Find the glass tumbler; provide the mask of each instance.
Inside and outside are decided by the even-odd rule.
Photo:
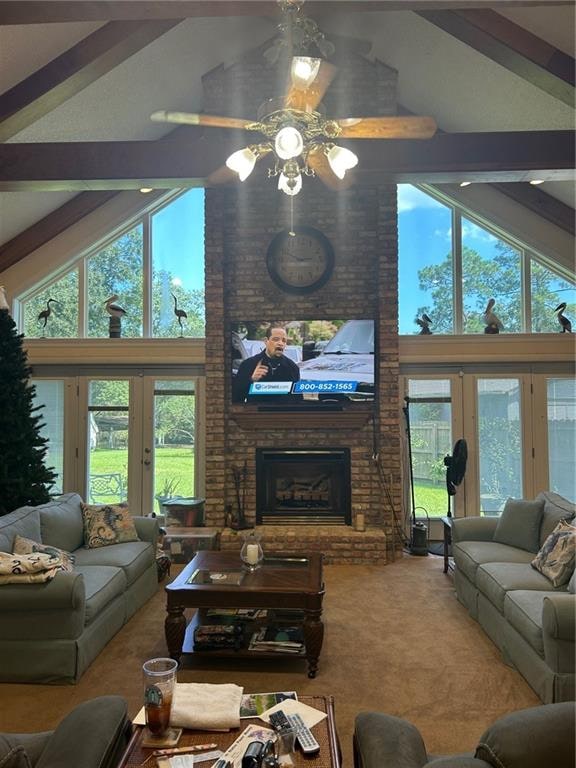
[[[144,662],[143,667],[144,691],[144,700],[146,724],[151,734],[155,737],[162,737],[168,729],[170,721],[170,715],[178,665],[178,662],[170,658],[155,658]]]

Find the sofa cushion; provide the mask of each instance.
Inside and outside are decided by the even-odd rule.
[[[97,548],[139,540],[132,517],[127,506],[123,505],[92,505],[81,503],[84,529],[84,545],[88,548]]]
[[[546,540],[537,555],[532,561],[532,566],[552,581],[554,586],[558,587],[568,583],[574,571],[576,551],[576,527],[562,519],[558,525]]]
[[[570,520],[576,516],[576,504],[569,501],[558,494],[553,492],[540,492],[536,498],[544,500],[544,508],[541,526],[539,542],[541,546],[562,519],[566,520]]]
[[[76,492],[63,495],[51,502],[37,507],[40,515],[41,535],[42,543],[61,548],[67,551],[72,552],[83,545],[83,531],[81,507],[81,498]]]
[[[155,552],[150,542],[142,542],[138,541],[106,547],[93,549],[82,549],[76,551],[76,566],[95,566],[102,565],[111,566],[123,569],[128,586],[132,584],[155,562]]]
[[[57,568],[66,572],[73,572],[74,557],[72,554],[56,547],[39,543],[35,541],[21,536],[17,534],[15,537],[13,547],[13,554],[22,555],[22,554],[45,553],[61,558],[62,564]]]
[[[525,550],[490,541],[463,541],[453,545],[453,555],[457,566],[473,584],[476,580],[477,569],[480,564],[492,562],[511,562],[529,564],[533,557],[533,554]]]
[[[506,593],[513,590],[554,591],[554,587],[548,579],[532,568],[530,564],[514,563],[486,563],[479,566],[476,575],[476,586],[500,613],[504,614],[504,601]]]
[[[568,590],[570,593],[575,594],[576,592],[576,570],[574,570],[568,584]]]
[[[504,615],[507,620],[542,658],[544,657],[544,647],[542,629],[542,615],[544,598],[551,593],[547,591],[521,590],[514,590],[506,593],[504,600]]]
[[[18,509],[6,515],[0,517],[0,550],[11,554],[15,535],[18,534],[37,541],[41,540],[40,518],[37,508],[25,506]]]
[[[85,624],[88,625],[113,599],[125,592],[126,588],[126,578],[122,569],[109,566],[77,566],[76,570],[83,575],[85,585],[86,605]]]
[[[539,535],[544,506],[544,500],[540,499],[532,501],[508,498],[507,500],[493,536],[494,541],[536,553],[539,549]]]

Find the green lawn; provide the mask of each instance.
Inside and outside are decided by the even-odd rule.
[[[184,447],[165,446],[155,448],[155,494],[161,494],[165,491],[170,491],[165,495],[176,496],[194,496],[194,447]],[[97,449],[90,452],[90,475],[99,474],[120,473],[126,486],[128,453],[127,449]],[[114,499],[103,497],[97,501],[110,501]]]
[[[416,517],[426,517],[424,510],[427,512],[429,517],[439,517],[447,515],[448,503],[448,499],[446,489],[444,485],[440,485],[436,486],[415,482],[414,486],[414,490],[416,510]],[[424,509],[417,509],[422,506]]]

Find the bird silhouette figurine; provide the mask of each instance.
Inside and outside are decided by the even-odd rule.
[[[432,320],[426,313],[422,313],[422,316],[415,319],[416,324],[421,328],[419,335],[431,335],[432,333],[429,326],[432,324]]]
[[[188,318],[187,313],[183,310],[178,308],[177,297],[173,294],[171,294],[174,300],[174,313],[180,326],[180,337],[184,336],[183,335],[183,327],[182,320]]]
[[[60,303],[58,301],[51,298],[50,297],[47,301],[46,309],[42,310],[37,317],[38,322],[43,321],[42,327],[44,331],[48,322],[48,320],[52,313],[51,303],[58,304]]]
[[[488,302],[482,318],[485,323],[484,334],[498,334],[504,327],[498,316],[493,312],[493,308],[496,302],[492,297]]]
[[[3,285],[0,285],[0,310],[8,310],[8,312],[10,308],[7,299],[5,289]]]
[[[565,301],[556,307],[554,311],[557,315],[558,321],[561,327],[561,333],[566,333],[564,332],[572,333],[572,323],[563,313],[567,305]]]
[[[108,298],[105,302],[105,308],[108,313],[113,317],[117,317],[121,318],[127,314],[125,310],[122,307],[115,303],[118,299],[118,295],[114,294]]]

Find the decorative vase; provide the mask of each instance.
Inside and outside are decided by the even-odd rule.
[[[261,536],[253,531],[246,535],[240,552],[240,556],[246,569],[252,572],[259,568],[263,559],[264,555],[262,547],[260,543]]]

